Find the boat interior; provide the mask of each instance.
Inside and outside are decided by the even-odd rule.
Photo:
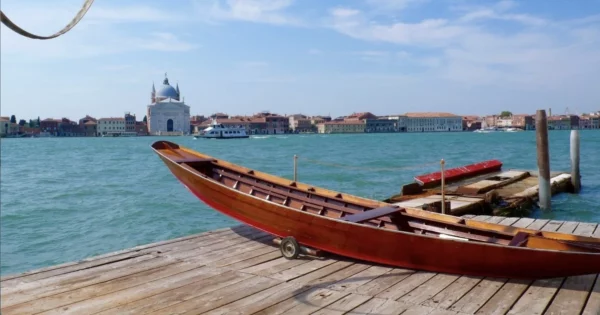
[[[505,226],[443,215],[418,209],[407,209],[394,205],[375,201],[371,203],[361,201],[359,197],[334,192],[266,174],[200,154],[167,141],[158,141],[152,147],[169,160],[189,171],[211,181],[236,190],[242,194],[251,195],[280,205],[314,214],[348,222],[367,225],[377,228],[413,233],[463,241],[481,242],[501,245],[545,249],[600,253],[600,239],[576,236],[568,234],[543,232],[516,228],[511,231],[504,231]],[[372,206],[377,204],[382,206]]]

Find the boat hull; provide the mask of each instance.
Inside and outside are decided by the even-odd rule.
[[[300,244],[343,256],[398,267],[447,273],[509,278],[537,279],[595,273],[600,272],[600,255],[574,252],[565,252],[546,250],[535,250],[475,242],[456,241],[423,235],[382,229],[360,224],[351,223],[294,209],[243,193],[214,181],[203,175],[199,175],[159,154],[160,157],[177,179],[182,183],[197,197],[211,207],[228,216],[273,235],[280,237],[294,236]]]

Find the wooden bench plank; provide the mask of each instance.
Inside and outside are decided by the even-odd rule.
[[[387,206],[370,210],[349,215],[345,215],[341,220],[355,223],[362,223],[370,220],[375,219],[395,213],[403,211],[405,209],[398,206]]]

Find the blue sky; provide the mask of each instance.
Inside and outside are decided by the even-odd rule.
[[[533,113],[540,108],[552,108],[553,113],[583,113],[600,109],[600,0],[533,0],[521,1],[459,0],[365,0],[343,1],[305,0],[147,0],[104,0],[95,2],[86,16],[72,31],[57,39],[45,41],[24,38],[1,26],[1,115],[15,114],[18,118],[45,117],[78,119],[87,114],[98,117],[121,116],[126,110],[143,117],[149,100],[152,83],[160,86],[166,71],[172,84],[179,83],[181,91],[193,114],[210,114],[218,111],[233,114],[250,114],[264,110],[285,114],[297,113],[342,115],[357,111],[370,111],[379,115],[419,111],[447,111],[463,115],[497,113],[505,109],[520,113]],[[15,23],[36,34],[47,35],[61,28],[76,14],[83,0],[2,0],[2,9]]]

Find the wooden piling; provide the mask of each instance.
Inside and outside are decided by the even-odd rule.
[[[537,161],[539,173],[539,191],[538,189],[539,204],[540,208],[546,210],[551,210],[551,198],[550,175],[549,147],[548,142],[548,132],[547,119],[545,110],[537,110],[536,115],[536,131],[537,153]]]
[[[293,164],[294,166],[293,170],[294,168],[293,179],[295,183],[297,180],[297,163],[298,157],[299,156],[295,155],[294,156]]]
[[[580,138],[578,130],[571,130],[570,139],[570,148],[571,170],[571,181],[573,188],[574,193],[578,193],[581,189],[580,166],[579,168],[580,162]]]
[[[444,170],[445,162],[443,158],[440,163],[441,165],[441,194],[442,202],[441,206],[442,214],[446,214],[445,194],[445,174]]]

